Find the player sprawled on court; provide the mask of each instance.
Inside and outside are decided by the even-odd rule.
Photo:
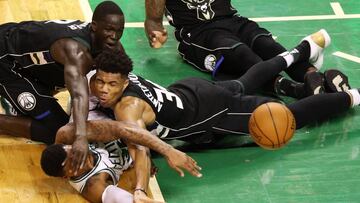
[[[0,133],[27,138],[49,144],[54,143],[56,131],[68,122],[69,117],[64,111],[53,96],[58,90],[65,87],[69,90],[72,100],[76,138],[72,146],[73,160],[72,164],[76,172],[84,162],[88,151],[88,142],[85,135],[86,129],[85,123],[88,113],[88,86],[86,75],[93,65],[93,58],[104,49],[123,49],[119,41],[124,29],[124,16],[122,11],[114,2],[104,1],[97,6],[94,12],[92,22],[87,23],[76,20],[25,21],[18,23],[8,23],[0,25],[0,95],[8,101],[17,112],[17,116],[9,115],[0,115]]]
[[[211,142],[215,135],[232,134],[243,135],[249,133],[248,123],[253,111],[262,104],[275,101],[271,98],[251,95],[263,84],[281,71],[289,68],[292,64],[300,61],[309,60],[315,63],[323,54],[320,45],[325,39],[324,32],[317,32],[307,37],[297,46],[289,52],[285,52],[269,60],[256,64],[238,79],[225,81],[213,82],[198,78],[191,78],[180,80],[165,88],[134,74],[130,73],[132,64],[128,56],[124,53],[104,52],[96,58],[96,73],[90,80],[92,90],[99,99],[99,103],[107,113],[113,111],[113,118],[122,121],[132,122],[155,133],[158,137],[164,140],[178,139],[195,143],[204,143]],[[358,90],[353,89],[345,92],[322,94],[311,96],[285,106],[294,116],[297,129],[309,123],[328,118],[359,104],[360,96]]]
[[[163,15],[175,29],[175,36],[179,43],[178,50],[182,58],[191,65],[200,70],[212,74],[214,79],[233,78],[237,78],[241,76],[255,64],[264,60],[268,60],[286,51],[284,47],[273,39],[271,33],[266,29],[259,26],[259,24],[240,15],[237,11],[231,4],[231,0],[205,0],[200,2],[191,0],[146,0],[146,13],[145,28],[151,47],[160,48],[167,38],[167,33],[163,25]],[[316,63],[312,63],[307,60],[295,62],[290,66],[294,67],[283,70],[293,79],[302,83],[296,83],[281,76],[275,75],[268,84],[262,87],[272,87],[267,90],[293,97],[298,98],[321,93],[325,91],[330,92],[337,92],[337,89],[325,88],[333,85],[333,78],[338,77],[342,78],[342,83],[348,85],[346,76],[338,70],[328,70],[323,74],[317,71],[322,65],[322,60],[318,59]],[[323,49],[330,43],[320,45]]]
[[[121,135],[124,135],[123,130],[114,131],[117,128],[114,126],[120,123],[113,123],[112,132],[109,128],[109,122],[103,122],[100,124],[95,122],[93,123],[88,123],[88,130],[87,138],[93,143],[89,145],[89,152],[84,167],[80,169],[77,173],[72,170],[70,164],[72,160],[71,152],[72,148],[71,144],[74,139],[72,131],[74,130],[72,125],[70,124],[62,128],[57,135],[56,142],[62,144],[56,144],[48,146],[43,152],[41,158],[41,166],[45,173],[51,176],[67,178],[72,187],[78,191],[84,198],[91,202],[118,203],[126,203],[141,202],[158,203],[147,196],[147,190],[149,181],[151,162],[147,148],[137,145],[130,144],[121,140]],[[118,185],[122,172],[134,167],[135,173],[131,180],[135,185],[134,193],[132,194],[116,186]],[[102,115],[96,115],[96,119],[103,119]],[[172,148],[168,151],[174,150],[177,151]]]
[[[71,154],[72,147],[71,145],[75,139],[74,134],[74,124],[70,123],[59,129],[56,138],[56,144],[50,145],[43,151],[41,159],[41,166],[44,172],[51,176],[67,178],[72,186],[85,198],[91,202],[118,203],[146,202],[151,203],[159,202],[151,199],[147,196],[147,190],[149,181],[151,162],[147,148],[130,143],[137,143],[151,148],[165,157],[169,165],[177,170],[185,169],[193,175],[198,177],[202,176],[199,172],[200,168],[195,161],[184,153],[163,142],[159,142],[158,138],[152,135],[147,131],[134,125],[118,121],[113,121],[100,111],[94,110],[89,112],[89,119],[92,121],[87,121],[87,138],[91,143],[89,146],[90,150],[83,168],[76,172],[70,166],[73,157]],[[136,175],[131,177],[135,187],[133,194],[116,187],[123,171],[133,167]]]

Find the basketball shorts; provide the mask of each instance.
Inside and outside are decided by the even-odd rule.
[[[192,29],[176,31],[176,35],[179,42],[178,51],[184,60],[201,71],[213,73],[214,78],[217,69],[223,63],[224,59],[221,53],[225,50],[232,50],[240,45],[245,45],[251,48],[255,39],[260,36],[266,35],[267,36],[271,36],[269,31],[261,27],[255,22],[243,17],[237,16],[232,17],[219,20],[199,26],[196,28]]]

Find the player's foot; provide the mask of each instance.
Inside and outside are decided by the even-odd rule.
[[[324,54],[323,52],[325,48],[329,46],[331,42],[331,39],[329,35],[325,29],[322,29],[317,32],[310,35],[304,38],[302,41],[306,41],[309,43],[310,47],[310,53],[309,62],[313,64],[318,70],[322,67]]]
[[[305,96],[309,96],[323,93],[325,92],[324,83],[324,77],[322,73],[313,71],[315,72],[310,72],[305,75],[304,80],[304,84]]]
[[[276,78],[274,86],[275,93],[278,95],[282,95],[291,97],[299,99],[303,98],[305,95],[304,89],[304,85],[303,83],[299,83],[292,80],[286,78],[282,76],[278,76],[280,77]]]
[[[325,83],[325,87],[326,91],[331,93],[334,92],[341,92],[346,91],[351,89],[348,79],[348,78],[345,74],[338,70],[334,69],[329,69],[324,72]]]

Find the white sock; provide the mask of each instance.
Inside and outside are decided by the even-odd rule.
[[[286,61],[287,67],[288,67],[293,64],[294,60],[294,56],[287,51],[285,52],[284,52],[278,55],[282,57],[284,57],[282,58]]]
[[[360,105],[360,94],[358,90],[356,89],[351,89],[347,91],[352,97],[352,107]]]

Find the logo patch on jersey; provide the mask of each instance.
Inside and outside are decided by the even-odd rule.
[[[24,92],[20,94],[17,99],[18,103],[24,110],[29,111],[33,109],[36,105],[36,100],[35,96],[31,93],[28,92]]]
[[[207,70],[212,71],[215,69],[217,59],[216,59],[215,55],[211,54],[207,56],[206,56],[204,61],[204,65]]]
[[[197,17],[199,20],[203,20],[203,21],[212,19],[216,13],[212,10],[211,5],[215,0],[181,0],[185,3],[186,3],[188,8],[192,10],[196,9],[197,11]]]

